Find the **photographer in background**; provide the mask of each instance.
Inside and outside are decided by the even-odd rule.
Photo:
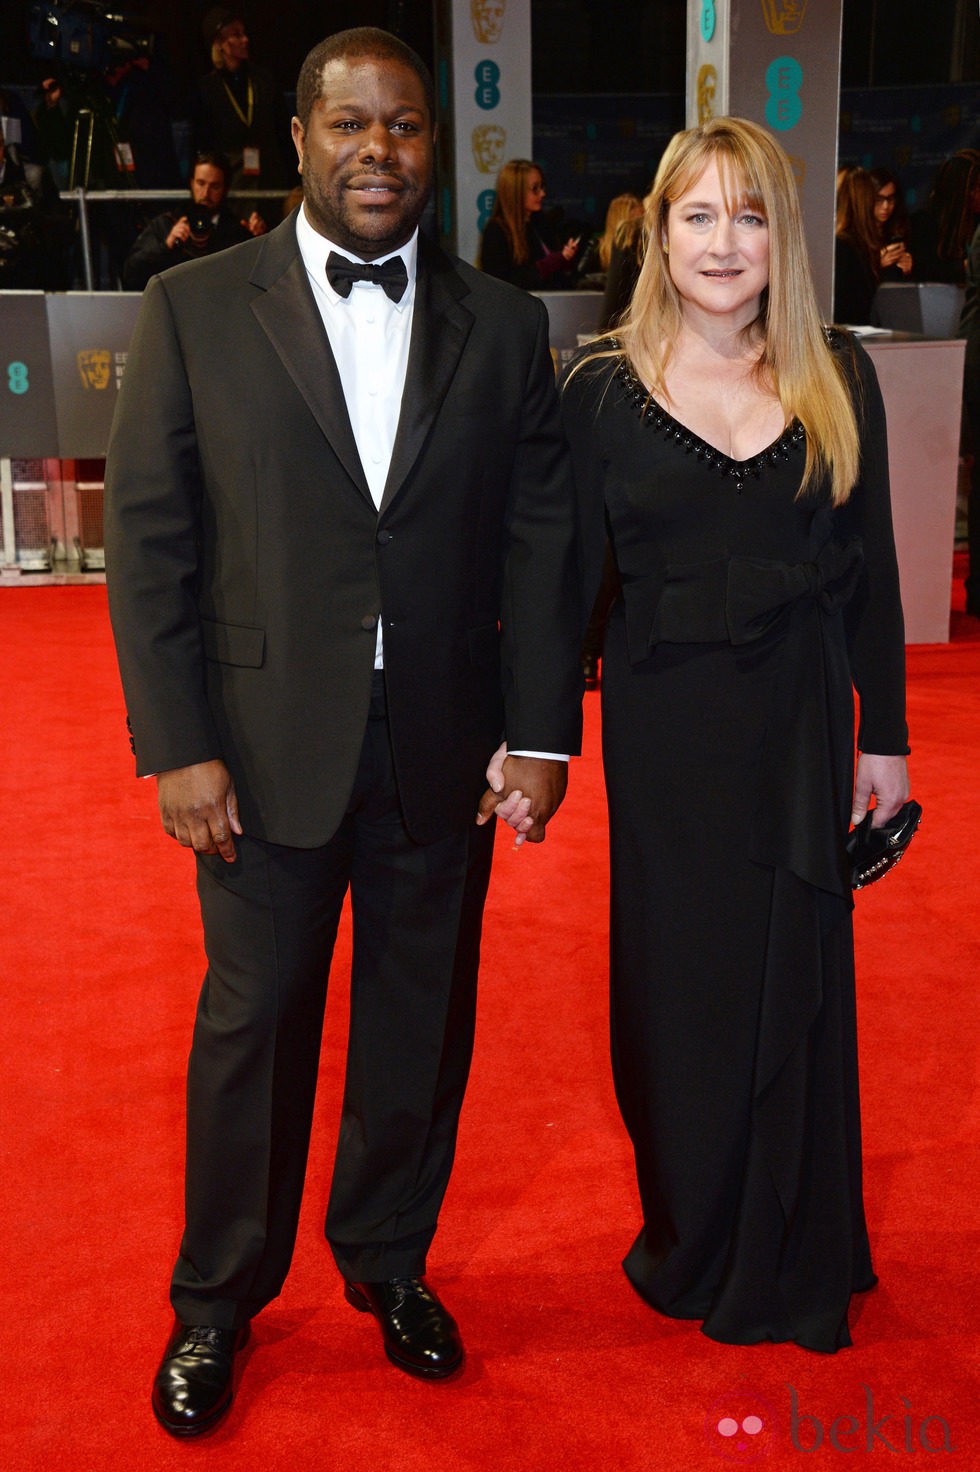
[[[229,166],[220,154],[199,152],[195,159],[189,183],[192,205],[189,210],[176,209],[162,213],[150,222],[138,238],[123,267],[123,285],[126,290],[142,291],[150,278],[176,264],[216,253],[266,231],[265,220],[255,211],[242,221],[224,203],[228,190]]]

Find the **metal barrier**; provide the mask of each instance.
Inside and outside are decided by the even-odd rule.
[[[60,198],[77,208],[85,289],[89,291],[94,290],[94,274],[92,256],[92,237],[89,212],[89,205],[108,202],[136,203],[145,202],[158,202],[162,204],[188,201],[188,189],[154,190],[150,189],[94,190],[77,188],[60,192]],[[289,190],[246,190],[236,189],[228,193],[228,200],[284,200]]]

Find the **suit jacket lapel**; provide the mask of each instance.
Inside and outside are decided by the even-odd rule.
[[[472,313],[459,302],[467,289],[446,255],[420,235],[415,302],[408,368],[392,458],[381,504],[383,512],[399,492],[418,457],[448,391],[474,321]]]
[[[252,305],[252,310],[347,473],[362,494],[373,505],[349,419],[341,381],[296,242],[294,222],[290,218],[266,237],[250,280],[263,289]]]

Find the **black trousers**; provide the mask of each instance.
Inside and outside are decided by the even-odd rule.
[[[325,1231],[341,1274],[355,1282],[422,1274],[450,1173],[473,1040],[482,913],[490,874],[494,825],[470,826],[430,845],[413,844],[402,821],[384,706],[383,681],[378,674],[355,787],[345,820],[329,843],[316,851],[286,848],[243,837],[234,864],[199,856],[198,885],[208,965],[197,1014],[188,1074],[186,1225],[170,1293],[176,1314],[184,1322],[232,1327],[243,1324],[279,1293],[291,1261],[307,1160],[329,968],[343,899],[350,888],[353,923],[350,1026],[344,1100]]]

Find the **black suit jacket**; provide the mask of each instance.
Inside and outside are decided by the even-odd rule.
[[[408,372],[392,461],[380,513],[368,493],[335,364],[297,246],[293,218],[267,236],[157,277],[148,286],[131,348],[111,439],[106,478],[106,546],[110,607],[140,774],[222,758],[233,772],[245,831],[282,845],[317,846],[329,840],[346,811],[366,723],[378,616],[382,614],[389,718],[405,821],[414,838],[429,842],[473,817],[489,755],[504,734],[513,749],[578,751],[582,604],[574,543],[574,509],[542,304],[421,242]]]

